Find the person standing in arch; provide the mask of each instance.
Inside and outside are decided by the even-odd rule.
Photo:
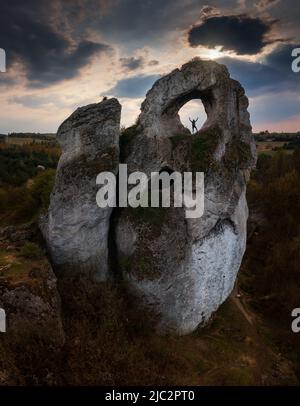
[[[198,122],[198,116],[195,121],[193,118],[193,121],[190,117],[189,119],[192,125],[192,132],[194,135],[195,130],[197,132],[198,130],[196,124],[197,120]]]

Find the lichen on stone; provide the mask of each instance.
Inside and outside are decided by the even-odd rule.
[[[250,145],[237,138],[233,138],[226,146],[226,151],[223,160],[225,168],[230,169],[242,169],[245,167],[249,166],[249,162],[251,164],[253,157]]]

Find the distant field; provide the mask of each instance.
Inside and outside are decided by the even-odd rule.
[[[257,141],[256,144],[258,153],[260,153],[273,154],[277,148],[282,148],[286,142],[280,141]],[[8,137],[7,142],[8,144],[15,145],[20,145],[29,144],[33,142],[39,143],[44,142],[51,142],[55,140],[55,137],[53,137],[53,140],[47,139],[43,139],[45,140],[34,138],[12,137]],[[285,152],[289,154],[293,152],[293,150],[292,149],[288,150],[286,148]]]
[[[8,137],[7,142],[9,144],[20,145],[29,144],[33,142],[39,143],[44,142],[52,142],[48,139],[42,140],[43,139],[30,138]],[[55,140],[55,138],[52,139]]]
[[[273,154],[277,148],[282,148],[286,142],[274,141],[260,141],[256,143],[257,148],[257,152],[260,153]],[[293,152],[292,148],[291,150],[284,150],[285,152],[289,154]]]

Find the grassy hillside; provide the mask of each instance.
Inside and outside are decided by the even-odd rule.
[[[299,307],[300,287],[299,277],[300,205],[300,151],[296,151],[290,156],[279,151],[271,155],[261,155],[248,188],[248,199],[250,206],[249,237],[247,250],[235,289],[230,298],[223,304],[207,327],[185,337],[158,337],[150,328],[151,316],[137,310],[135,299],[128,296],[121,280],[114,286],[108,283],[96,286],[84,280],[61,280],[58,286],[62,301],[62,317],[65,333],[65,344],[56,347],[49,340],[50,332],[37,330],[29,325],[26,333],[12,336],[7,333],[0,339],[0,383],[30,384],[109,385],[267,385],[298,385],[300,377],[300,335],[293,334],[290,329],[292,308]],[[25,286],[28,290],[37,289],[43,294],[45,263],[46,259],[44,243],[30,225],[31,234],[25,237],[22,223],[30,221],[35,223],[39,212],[47,207],[49,196],[53,182],[54,170],[50,170],[31,176],[20,186],[4,186],[7,202],[1,206],[1,221],[5,224],[16,225],[18,239],[13,231],[9,239],[0,239],[0,287],[4,289]],[[24,197],[19,199],[21,189]]]

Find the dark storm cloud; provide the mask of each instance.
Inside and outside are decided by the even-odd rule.
[[[93,56],[99,53],[108,51],[111,49],[108,45],[75,38],[71,40],[62,32],[57,31],[50,23],[55,16],[52,14],[55,10],[48,1],[27,0],[26,2],[18,0],[13,0],[0,3],[0,46],[6,50],[8,71],[14,63],[18,62],[24,67],[30,86],[39,87],[55,83],[64,79],[68,79],[76,77],[80,69],[88,64]]]
[[[120,0],[107,16],[102,20],[99,29],[110,39],[125,43],[127,47],[138,47],[142,42],[144,47],[146,45],[157,45],[167,41],[166,36],[172,31],[183,31],[195,20],[206,1],[194,0]],[[234,4],[233,0],[219,1],[222,4]]]
[[[265,46],[271,42],[267,37],[273,27],[274,21],[265,21],[257,17],[252,17],[245,15],[221,15],[217,16],[205,16],[200,23],[191,28],[188,34],[188,41],[191,47],[195,47],[200,45],[212,48],[216,46],[221,46],[223,50],[234,51],[240,55],[252,55],[257,54],[262,51]]]
[[[292,59],[291,55],[292,49],[300,47],[299,46],[290,44],[277,46],[275,50],[265,57],[265,60],[260,63],[243,61],[232,58],[225,58],[219,59],[219,62],[225,64],[228,68],[232,77],[241,82],[250,95],[255,95],[260,94],[264,91],[273,92],[289,90],[295,91],[300,89],[299,75],[295,74],[291,69]]]
[[[267,55],[265,59],[265,63],[275,68],[279,71],[284,75],[291,75],[294,77],[296,76],[291,72],[292,50],[295,48],[299,48],[299,45],[293,44],[285,44],[277,47],[274,51]]]
[[[243,86],[249,94],[254,94],[261,93],[262,90],[267,88],[271,89],[277,86],[283,78],[281,73],[272,67],[265,64],[258,63],[245,61],[227,57],[219,59],[218,62],[223,63],[228,69],[232,78],[239,81]]]
[[[120,80],[115,86],[106,92],[108,95],[112,95],[117,97],[132,98],[137,98],[144,97],[147,91],[151,88],[153,84],[159,77],[159,75],[138,75],[136,76]]]
[[[227,66],[232,78],[241,82],[250,98],[250,105],[249,109],[253,123],[274,123],[287,120],[298,115],[300,110],[300,101],[298,96],[300,88],[299,74],[292,73],[291,66],[292,61],[291,50],[300,46],[289,44],[279,46],[260,63],[249,62],[231,58],[223,58],[217,61],[225,64]]]
[[[145,57],[141,56],[140,57],[136,57],[120,58],[120,62],[122,67],[129,71],[133,71],[139,69],[141,69],[147,66],[154,66],[159,64],[159,62],[155,60],[148,61]]]
[[[55,83],[64,79],[71,79],[75,77],[79,74],[79,70],[88,64],[92,57],[100,52],[106,52],[111,49],[106,45],[87,41],[83,41],[77,45],[75,49],[69,52],[67,46],[61,49],[57,48],[53,53],[51,49],[48,49],[48,53],[41,58],[39,54],[34,53],[30,55],[27,55],[27,59],[25,59],[25,63],[28,68],[28,78],[31,82],[31,87],[39,87]]]

